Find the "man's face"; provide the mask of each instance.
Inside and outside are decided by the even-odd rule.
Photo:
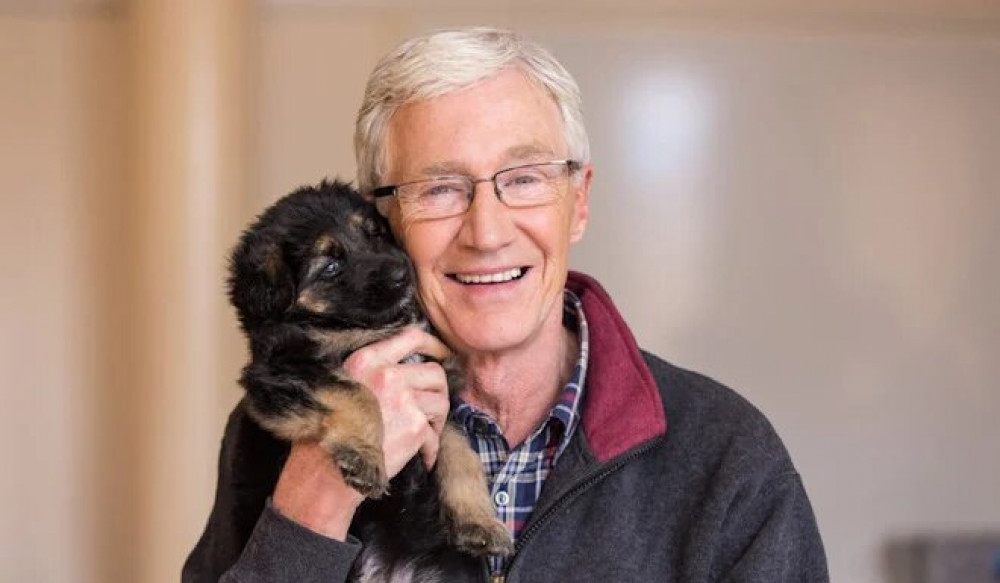
[[[557,201],[540,207],[509,209],[495,196],[492,183],[478,183],[471,206],[464,215],[429,221],[401,215],[395,203],[389,213],[396,233],[416,266],[420,298],[431,321],[449,344],[461,353],[494,354],[529,349],[542,331],[561,328],[563,289],[568,268],[569,245],[582,237],[587,221],[591,168],[587,165],[572,178]],[[387,139],[387,185],[445,175],[467,175],[479,179],[516,165],[567,159],[568,150],[563,138],[561,116],[552,98],[514,69],[505,70],[496,76],[454,93],[404,106],[391,119]]]

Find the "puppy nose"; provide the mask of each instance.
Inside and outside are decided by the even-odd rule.
[[[389,284],[394,288],[401,288],[408,284],[409,276],[409,267],[405,264],[400,264],[391,268],[388,274]]]

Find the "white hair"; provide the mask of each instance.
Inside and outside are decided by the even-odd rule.
[[[510,67],[516,67],[531,81],[547,91],[561,112],[565,140],[571,159],[585,164],[590,161],[589,143],[583,121],[580,93],[576,82],[561,64],[544,48],[510,31],[483,27],[438,32],[406,41],[381,59],[370,76],[357,118],[354,142],[358,171],[359,188],[364,193],[379,185],[385,171],[385,143],[390,119],[399,108],[407,103],[434,98],[463,88],[493,76]]]

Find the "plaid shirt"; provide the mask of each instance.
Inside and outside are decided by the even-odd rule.
[[[492,495],[499,517],[517,541],[536,503],[548,474],[569,442],[574,430],[579,422],[588,355],[588,330],[580,299],[567,289],[564,298],[564,326],[578,333],[580,352],[576,365],[558,401],[545,421],[518,447],[511,449],[498,424],[487,414],[456,398],[452,408],[452,418],[465,429],[473,449],[478,453],[489,481]],[[506,557],[489,557],[492,573],[501,572],[505,566]]]

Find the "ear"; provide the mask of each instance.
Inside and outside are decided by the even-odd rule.
[[[586,164],[579,171],[580,175],[573,187],[573,206],[571,210],[570,225],[570,242],[575,243],[582,239],[589,219],[589,197],[593,174],[593,166],[590,164]]]
[[[295,286],[292,271],[284,259],[279,237],[271,231],[253,228],[245,232],[233,253],[230,264],[229,291],[230,301],[236,309],[243,329],[248,332],[281,315],[291,304],[294,298]]]

